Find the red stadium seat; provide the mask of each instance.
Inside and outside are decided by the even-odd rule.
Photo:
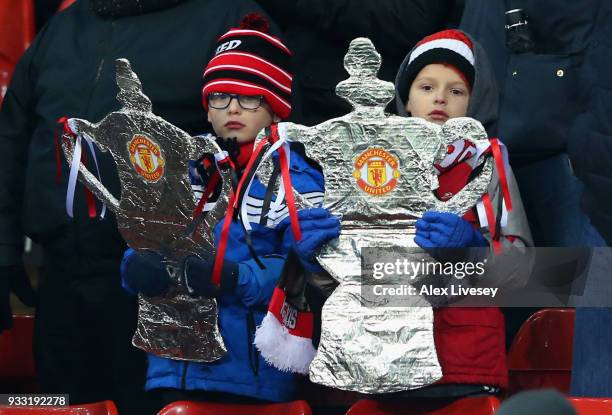
[[[0,406],[0,415],[119,415],[115,404],[111,401],[100,402],[62,407],[14,407]]]
[[[59,7],[58,6],[58,11],[60,11],[68,7],[74,3],[76,1],[74,0],[63,0]]]
[[[463,398],[454,400],[440,399],[416,399],[392,401],[361,400],[356,403],[347,411],[346,415],[454,415],[458,414],[481,415],[493,415],[500,404],[498,399],[494,397],[475,397],[473,398]]]
[[[0,1],[0,103],[4,97],[12,75],[15,66],[18,60],[30,44],[35,35],[35,17],[33,0],[19,0],[17,1]]]
[[[13,329],[0,333],[0,393],[29,393],[36,392],[37,387],[36,376],[32,347],[32,341],[34,326],[34,316],[30,315],[13,315]]]
[[[508,355],[509,385],[508,394],[511,395],[525,389],[555,388],[566,395],[569,391],[572,362],[572,349],[575,309],[543,309],[531,316],[522,326],[514,339]]]
[[[304,401],[295,401],[286,403],[268,404],[233,404],[204,402],[178,401],[165,406],[157,415],[311,415],[312,413],[308,403]]]
[[[568,398],[573,405],[577,411],[579,415],[599,415],[612,414],[612,398],[582,398],[570,397]]]

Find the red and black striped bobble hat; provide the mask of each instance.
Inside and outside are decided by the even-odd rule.
[[[217,40],[215,55],[209,62],[203,74],[204,86],[202,92],[204,109],[208,111],[207,97],[210,93],[219,92],[247,95],[263,95],[274,113],[283,119],[287,118],[291,111],[291,94],[292,74],[290,69],[291,61],[291,51],[277,38],[269,34],[269,26],[265,17],[257,13],[250,13],[242,20],[240,27],[231,29]]]
[[[422,69],[429,64],[440,63],[453,67],[462,78],[469,88],[473,88],[475,76],[475,59],[473,51],[473,44],[470,38],[464,33],[458,30],[450,29],[435,33],[424,38],[419,42],[415,46],[410,53],[408,64],[399,81],[398,89],[403,96],[401,96],[403,102],[407,102],[408,92],[412,83]]]

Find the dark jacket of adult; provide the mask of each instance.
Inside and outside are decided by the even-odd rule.
[[[57,162],[54,140],[58,117],[66,116],[82,118],[97,122],[110,112],[120,108],[115,96],[118,90],[115,81],[115,58],[128,58],[142,82],[144,91],[153,102],[153,112],[190,133],[200,133],[208,129],[201,103],[201,74],[212,53],[216,37],[238,24],[242,16],[260,8],[249,0],[197,0],[165,2],[177,4],[159,11],[118,18],[102,18],[94,12],[91,3],[103,4],[98,0],[81,0],[54,17],[43,29],[18,64],[0,112],[0,152],[5,159],[0,165],[0,266],[19,263],[23,234],[45,246],[49,258],[61,261],[63,269],[85,275],[110,272],[118,277],[118,265],[125,247],[119,235],[112,214],[103,220],[93,220],[88,217],[82,185],[77,185],[74,220],[67,217],[65,205],[68,166],[62,154]],[[119,183],[110,154],[97,153],[102,182],[114,195],[119,196]],[[55,174],[59,166],[61,175]]]
[[[43,246],[47,262],[40,276],[39,299],[34,337],[34,350],[41,389],[46,392],[69,393],[74,403],[113,399],[122,414],[146,413],[139,396],[142,390],[144,363],[142,357],[130,343],[135,324],[135,300],[125,297],[120,287],[119,264],[125,245],[118,233],[115,218],[110,214],[103,220],[89,218],[82,185],[77,184],[74,219],[67,217],[65,205],[68,171],[67,164],[54,139],[58,118],[64,116],[83,118],[96,122],[120,107],[115,97],[118,91],[115,81],[115,58],[126,58],[130,60],[153,104],[153,112],[192,134],[206,131],[205,113],[201,106],[201,74],[213,51],[216,37],[237,25],[246,13],[262,9],[249,0],[123,0],[80,0],[50,20],[18,63],[0,112],[0,154],[4,155],[0,168],[0,289],[0,313],[9,315],[7,290],[3,285],[9,277],[13,281],[20,260],[24,233]],[[119,196],[119,183],[111,156],[98,152],[101,181],[115,196]],[[89,168],[93,158],[88,154]]]
[[[583,112],[577,115],[570,137],[569,152],[577,175],[583,182],[585,187],[581,205],[593,224],[606,241],[609,247],[612,242],[612,208],[610,204],[612,200],[612,119],[609,114],[612,107],[612,77],[609,72],[612,65],[612,2],[601,0],[593,3],[593,26],[588,47],[584,55],[584,63],[578,85],[578,89],[583,107]]]
[[[611,147],[605,109],[610,100],[606,92],[606,62],[610,63],[609,42],[609,30],[605,26],[605,15],[610,6],[603,0],[570,1],[542,0],[466,0],[461,28],[479,40],[489,54],[500,88],[499,136],[508,147],[512,163],[520,186],[536,244],[540,246],[570,246],[581,243],[586,229],[590,227],[584,211],[600,232],[607,233],[608,242],[611,238],[612,218],[606,206],[610,197],[610,167]],[[503,28],[506,22],[504,11],[522,6],[527,14],[533,46],[522,52],[513,52],[506,42],[510,32]],[[570,158],[575,170],[570,167]],[[584,185],[574,175],[581,179]]]
[[[467,0],[460,28],[477,39],[488,53],[500,91],[499,132],[504,134],[501,138],[508,147],[513,162],[524,163],[543,159],[566,151],[570,128],[579,110],[579,103],[576,91],[580,69],[592,26],[593,4],[600,0],[588,0],[584,2],[545,0],[510,1],[498,0]],[[533,45],[532,50],[515,54],[506,46],[505,9],[516,6],[522,6],[527,14]]]
[[[294,78],[293,87],[294,95],[291,121],[311,125],[349,113],[351,106],[335,94],[336,84],[349,77],[343,66],[343,59],[351,39],[362,36],[370,38],[383,58],[379,78],[389,81],[393,81],[399,65],[406,54],[422,37],[442,29],[455,3],[443,0],[384,0],[380,1],[362,0],[309,0],[305,1],[285,0],[258,0],[284,30],[284,38],[293,52]]]

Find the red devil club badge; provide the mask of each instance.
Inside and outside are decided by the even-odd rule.
[[[130,161],[139,175],[149,182],[157,182],[164,174],[164,169],[165,161],[161,153],[160,147],[149,138],[140,134],[136,134],[128,144],[128,150],[130,157]]]
[[[369,194],[376,196],[382,196],[392,191],[397,186],[397,180],[400,176],[398,159],[382,148],[369,148],[357,157],[354,165],[355,169],[353,174],[360,189]]]

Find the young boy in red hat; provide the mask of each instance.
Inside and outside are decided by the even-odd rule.
[[[290,52],[280,39],[269,34],[265,20],[260,16],[247,15],[239,28],[234,28],[218,38],[216,52],[204,70],[203,104],[221,147],[229,153],[237,174],[236,199],[231,201],[227,216],[215,228],[217,258],[200,259],[194,256],[187,257],[183,265],[183,274],[186,285],[192,295],[217,298],[219,314],[219,328],[228,351],[226,356],[213,363],[198,363],[178,361],[150,355],[146,389],[161,391],[164,403],[181,399],[243,401],[252,399],[264,401],[286,401],[292,399],[296,386],[296,375],[279,371],[265,362],[252,343],[255,330],[262,320],[284,264],[288,246],[283,241],[287,232],[300,233],[298,218],[302,229],[302,249],[312,249],[339,235],[340,222],[323,209],[313,209],[297,212],[293,203],[293,194],[288,187],[283,200],[278,200],[273,189],[282,176],[283,186],[290,186],[315,205],[323,201],[324,181],[320,167],[305,157],[303,146],[287,142],[271,154],[275,168],[268,183],[263,183],[252,172],[263,152],[262,147],[254,147],[254,139],[262,129],[270,127],[274,134],[275,123],[289,116],[291,109],[291,85]],[[150,296],[163,295],[171,283],[160,256],[154,253],[129,250],[124,257],[122,272],[126,288]],[[208,155],[191,164],[190,173],[195,193],[206,213],[219,194],[219,178],[213,157]],[[306,224],[314,220],[322,226],[311,232]],[[234,206],[241,215],[233,215]],[[220,284],[213,283],[215,275]]]
[[[462,216],[456,214],[430,211],[417,221],[415,242],[424,249],[445,248],[491,247],[492,255],[520,255],[522,247],[533,245],[519,193],[503,147],[497,139],[490,139],[490,147],[481,150],[465,140],[459,140],[449,147],[445,158],[436,166],[439,182],[436,194],[440,200],[449,200],[473,178],[473,169],[483,157],[493,157],[495,166],[492,180],[487,192],[476,206]],[[494,77],[483,48],[466,34],[457,30],[446,30],[426,37],[413,48],[403,61],[396,78],[397,107],[399,114],[421,118],[440,125],[454,117],[471,117],[481,122],[487,131],[493,131],[496,122],[498,95]],[[449,308],[442,307],[434,309],[434,335],[438,357],[444,377],[435,385],[436,389],[447,389],[448,395],[463,395],[495,392],[507,386],[507,371],[505,362],[504,319],[499,308]],[[429,387],[415,393],[427,394]]]

